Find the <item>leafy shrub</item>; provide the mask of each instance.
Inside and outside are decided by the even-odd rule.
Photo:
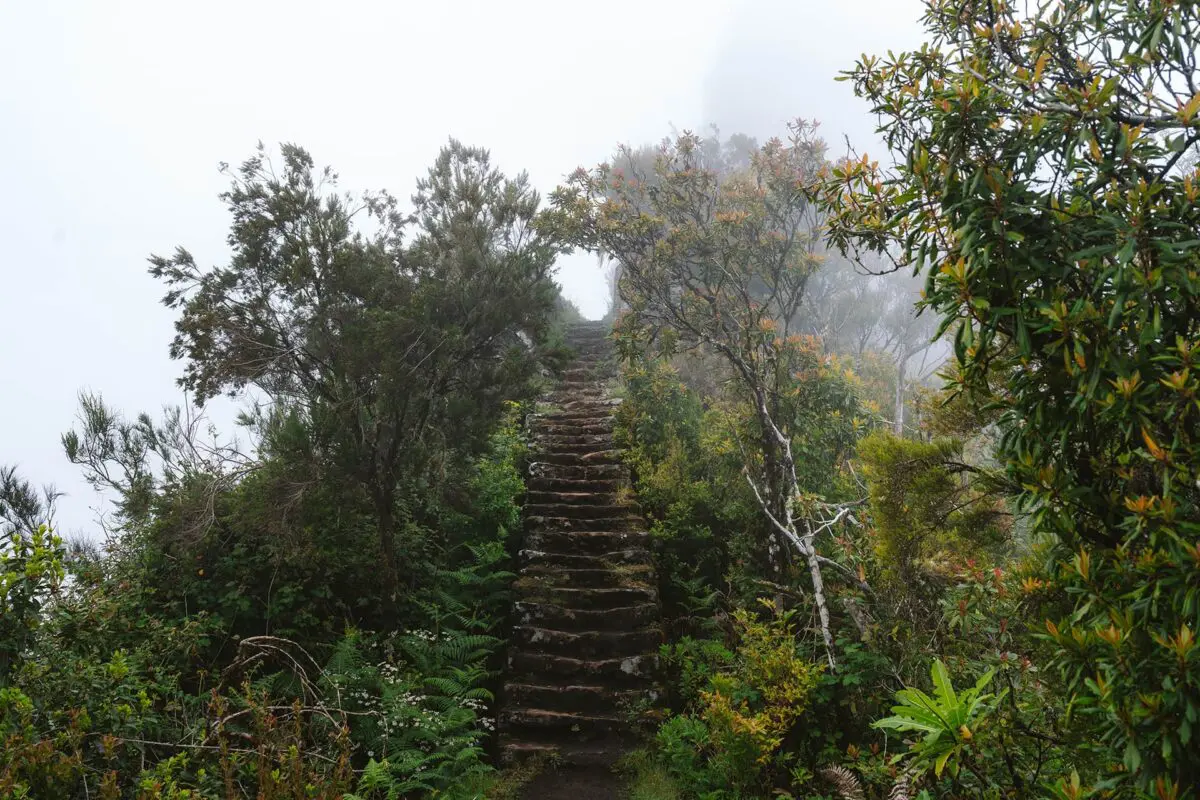
[[[664,763],[686,792],[711,800],[746,797],[764,789],[777,776],[773,773],[787,764],[788,754],[781,749],[784,739],[804,713],[822,668],[801,656],[795,641],[790,612],[772,611],[771,617],[761,621],[742,609],[733,615],[740,639],[729,667],[713,673],[690,713],[670,718],[658,732],[657,741]]]

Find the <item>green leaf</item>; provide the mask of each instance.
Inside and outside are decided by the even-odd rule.
[[[944,663],[939,660],[935,660],[931,668],[931,677],[935,688],[935,692],[940,705],[945,709],[951,709],[958,705],[958,699]]]
[[[954,752],[953,748],[942,754],[937,760],[935,764],[935,774],[940,778],[943,771],[950,757]]]

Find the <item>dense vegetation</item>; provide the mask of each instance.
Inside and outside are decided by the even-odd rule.
[[[366,798],[502,796],[509,789],[489,755],[524,477],[524,415],[563,361],[562,326],[578,318],[551,278],[556,256],[575,246],[605,254],[620,270],[613,331],[624,369],[616,430],[651,528],[667,627],[661,655],[664,707],[641,717],[646,744],[625,763],[633,798],[1013,798],[1177,800],[1200,793],[1200,406],[1195,361],[1200,358],[1200,90],[1194,83],[1200,7],[1183,1],[1075,0],[1028,9],[1008,0],[929,0],[921,51],[865,58],[845,76],[874,109],[897,164],[830,158],[812,123],[796,122],[785,139],[681,135],[657,148],[621,148],[609,162],[573,173],[543,207],[525,178],[500,175],[485,152],[451,141],[418,186],[409,212],[386,192],[345,197],[300,147],[261,150],[229,175],[230,263],[204,270],[183,250],[150,261],[178,318],[173,345],[190,403],[229,393],[244,399],[242,445],[213,435],[193,407],[130,419],[89,394],[62,445],[90,482],[115,498],[103,548],[61,541],[51,526],[55,496],[0,470],[0,798]]]

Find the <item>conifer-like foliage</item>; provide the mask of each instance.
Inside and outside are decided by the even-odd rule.
[[[222,197],[233,219],[228,241],[234,253],[228,266],[204,270],[186,250],[151,259],[151,274],[169,286],[163,302],[180,313],[171,355],[186,362],[181,384],[199,402],[220,393],[252,388],[266,395],[279,411],[295,414],[308,427],[306,449],[361,486],[373,502],[385,572],[396,581],[396,506],[401,482],[433,476],[450,451],[477,448],[498,418],[503,400],[525,393],[538,359],[525,343],[543,341],[557,294],[550,273],[558,249],[554,240],[533,230],[539,199],[524,175],[509,180],[491,164],[488,152],[451,141],[416,188],[413,214],[403,215],[389,194],[335,195],[336,176],[329,168],[317,172],[312,157],[300,147],[284,146],[278,167],[263,149],[232,174],[232,186]]]

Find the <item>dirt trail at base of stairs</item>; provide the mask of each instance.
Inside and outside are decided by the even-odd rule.
[[[622,783],[614,773],[602,767],[564,767],[546,770],[522,789],[522,800],[620,800],[627,796]]]

